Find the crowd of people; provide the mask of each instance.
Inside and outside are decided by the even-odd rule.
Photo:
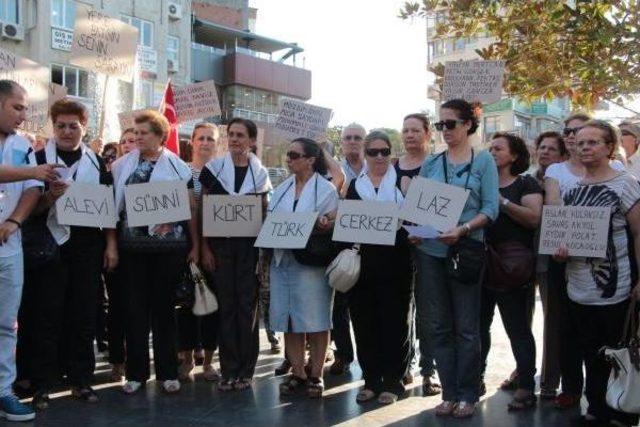
[[[355,400],[394,404],[412,380],[413,359],[419,359],[423,395],[443,395],[435,415],[462,418],[473,416],[479,398],[487,392],[484,377],[491,345],[491,324],[497,307],[512,347],[516,368],[500,387],[514,392],[508,410],[523,411],[535,406],[536,345],[531,327],[537,287],[545,313],[539,397],[562,409],[578,406],[584,391],[589,406],[579,425],[635,425],[638,416],[617,411],[606,405],[605,395],[610,368],[598,350],[619,343],[630,299],[640,297],[637,273],[640,249],[639,127],[629,122],[616,126],[579,112],[567,118],[562,132],[541,132],[531,148],[521,137],[508,133],[492,134],[487,150],[471,145],[479,124],[476,107],[461,99],[443,102],[435,124],[422,114],[409,114],[402,123],[403,154],[395,159],[389,135],[354,123],[341,130],[342,161],[336,161],[316,140],[295,138],[285,152],[290,176],[273,188],[268,171],[255,153],[257,126],[250,120],[235,117],[226,124],[228,147],[221,153],[219,127],[208,122],[196,125],[191,138],[189,163],[164,147],[171,126],[162,115],[153,111],[141,111],[117,143],[88,147],[84,142],[89,114],[83,104],[64,98],[51,106],[54,137],[36,147],[16,130],[26,115],[26,93],[17,83],[3,79],[0,90],[0,414],[10,420],[28,420],[49,406],[51,391],[64,383],[76,399],[95,404],[100,398],[92,386],[95,363],[94,342],[108,350],[112,381],[121,381],[124,394],[136,394],[151,379],[149,334],[152,338],[155,380],[166,394],[178,393],[201,359],[204,380],[214,382],[221,393],[251,388],[258,357],[260,309],[273,351],[280,352],[279,332],[284,334],[285,359],[276,374],[289,374],[279,385],[280,394],[306,393],[311,398],[323,397],[323,374],[331,341],[335,346],[335,359],[328,372],[338,375],[348,371],[356,353],[365,381]],[[402,203],[415,176],[466,189],[469,195],[457,225],[434,239],[417,238],[399,226],[394,246],[360,244],[361,272],[356,284],[346,293],[334,292],[324,272],[331,258],[308,249],[330,239],[340,199]],[[254,237],[203,237],[201,204],[203,195],[257,196],[265,216],[273,212],[318,212],[318,217],[307,249],[256,249]],[[606,258],[572,257],[563,246],[552,256],[536,254],[543,205],[611,207]],[[191,220],[142,227],[128,225],[124,189],[131,184],[183,180],[189,191]],[[112,185],[119,221],[116,230],[59,224],[55,204],[72,182]],[[188,307],[175,307],[175,287],[188,262],[202,266],[220,306],[213,314],[196,317]],[[499,275],[492,266],[497,262],[516,262],[517,273]],[[433,131],[439,132],[447,150],[429,153]],[[16,394],[33,396],[30,406],[19,401]],[[105,288],[108,299],[106,318],[101,309]],[[212,363],[218,351],[220,371]]]

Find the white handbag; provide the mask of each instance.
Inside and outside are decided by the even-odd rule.
[[[218,310],[218,303],[216,298],[212,291],[208,287],[206,279],[195,263],[190,263],[191,272],[195,282],[195,288],[194,292],[195,296],[195,301],[192,310],[193,314],[197,316],[202,316],[210,314]]]
[[[351,289],[357,282],[360,274],[361,264],[360,245],[356,244],[351,248],[345,249],[340,252],[327,268],[325,274],[328,278],[329,286],[338,291],[345,293]]]
[[[605,347],[604,352],[607,359],[612,366],[611,373],[608,382],[606,397],[607,404],[612,408],[621,412],[640,414],[640,363],[639,340],[636,317],[636,303],[633,299],[630,304],[624,329],[622,340],[623,347],[614,349]]]

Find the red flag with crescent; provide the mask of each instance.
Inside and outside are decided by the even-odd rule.
[[[180,155],[180,149],[178,133],[178,122],[174,99],[174,94],[170,80],[167,84],[159,111],[167,118],[171,126],[169,134],[165,145],[167,149],[179,155]]]

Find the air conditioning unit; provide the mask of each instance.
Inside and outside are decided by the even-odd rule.
[[[173,2],[169,2],[168,7],[168,17],[173,20],[177,20],[182,18],[182,5],[178,3]]]
[[[168,59],[167,62],[167,68],[168,72],[175,73],[179,71],[179,65],[178,61],[172,60],[173,59]]]
[[[16,41],[23,41],[25,36],[24,28],[22,26],[12,23],[5,23],[0,27],[1,34],[3,39],[8,39]]]

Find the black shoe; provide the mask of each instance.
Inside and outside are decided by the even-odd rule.
[[[289,361],[285,358],[280,366],[275,369],[275,375],[278,376],[284,375],[290,372],[291,370],[291,365]]]
[[[32,406],[34,410],[39,411],[44,410],[48,408],[50,399],[48,390],[37,390],[34,395],[32,402]]]

